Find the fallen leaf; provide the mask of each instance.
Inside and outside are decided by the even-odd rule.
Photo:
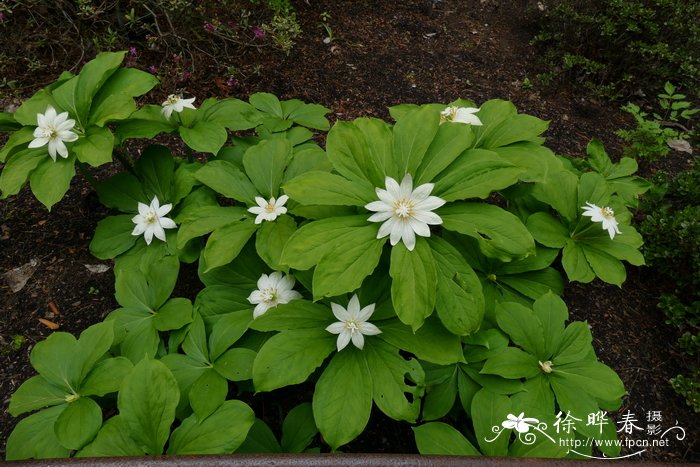
[[[110,270],[110,266],[102,264],[91,265],[85,264],[85,268],[92,273],[99,274],[106,272]]]
[[[684,152],[690,154],[694,153],[693,152],[692,148],[687,140],[679,139],[670,139],[665,142],[670,148],[680,152]]]
[[[60,314],[59,310],[57,306],[54,302],[53,303],[52,301],[48,303],[49,308],[53,314],[54,316]]]
[[[44,325],[48,328],[52,330],[58,330],[60,326],[56,323],[47,319],[39,318],[39,322]]]
[[[31,278],[39,264],[39,260],[35,259],[31,259],[30,262],[6,272],[2,276],[8,284],[12,292],[16,293],[23,289],[27,282]]]

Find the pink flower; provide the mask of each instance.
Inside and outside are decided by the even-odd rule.
[[[159,73],[158,72],[158,67],[154,65],[150,65],[147,69],[150,73],[155,74]]]
[[[265,33],[260,27],[256,26],[255,25],[252,29],[254,35],[256,39],[261,39],[265,37]]]
[[[203,27],[206,31],[211,33],[215,31],[216,30],[216,26],[208,22],[205,22]]]

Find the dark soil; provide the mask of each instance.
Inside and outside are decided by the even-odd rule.
[[[492,98],[512,99],[520,111],[550,121],[546,145],[560,154],[583,155],[589,139],[599,136],[614,158],[621,153],[621,143],[613,131],[631,124],[616,105],[585,97],[572,83],[530,87],[522,83],[542,72],[534,49],[527,45],[533,34],[526,26],[532,2],[521,0],[509,2],[444,0],[429,10],[423,0],[393,2],[318,0],[294,3],[303,34],[288,56],[272,47],[241,47],[235,65],[242,73],[237,86],[222,86],[223,78],[205,58],[194,64],[192,76],[184,80],[167,80],[147,99],[159,103],[164,95],[180,90],[201,100],[207,96],[247,98],[252,92],[267,91],[286,99],[297,98],[329,107],[331,120],[370,116],[389,118],[387,107],[400,103],[450,102],[460,96],[479,103]],[[96,224],[107,213],[95,200],[86,181],[77,176],[66,198],[48,213],[25,188],[19,195],[0,202],[0,275],[35,260],[39,262],[24,288],[15,293],[0,280],[0,392],[3,401],[0,416],[0,456],[4,456],[5,441],[17,421],[6,412],[11,394],[33,373],[28,357],[34,344],[54,332],[38,319],[48,320],[60,326],[59,330],[76,333],[104,318],[116,306],[112,272],[92,273],[85,266],[100,264],[87,249]],[[661,411],[665,428],[676,424],[686,429],[683,441],[672,439],[668,447],[648,448],[638,459],[665,461],[700,461],[700,421],[670,387],[668,380],[682,371],[681,356],[673,349],[677,337],[655,305],[663,283],[651,269],[628,267],[628,278],[622,289],[599,282],[567,285],[565,296],[572,318],[590,323],[597,355],[620,375],[629,394],[616,418],[629,410],[644,427],[647,411]],[[350,452],[416,452],[410,427],[374,413],[367,432],[345,449]],[[27,97],[78,60],[75,56],[55,57],[48,51],[37,59],[53,64],[31,79],[17,71],[22,97]],[[152,64],[163,66],[172,51],[144,51],[134,64],[145,69]],[[690,166],[686,156],[674,152],[662,167],[675,173]],[[318,27],[321,12],[331,13],[330,23],[335,39],[331,44],[323,44],[324,30]],[[257,395],[248,400],[260,416],[273,401]],[[13,96],[0,94],[0,105],[12,105]],[[642,173],[651,174],[651,168],[642,166]],[[291,394],[277,394],[286,399]]]

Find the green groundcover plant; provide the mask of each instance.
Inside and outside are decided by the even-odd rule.
[[[78,166],[113,213],[99,223],[89,249],[99,259],[115,259],[116,309],[77,338],[59,331],[34,347],[30,360],[38,375],[24,382],[11,398],[10,414],[23,417],[7,441],[7,459],[255,452],[339,451],[366,429],[373,409],[412,425],[419,453],[538,457],[591,457],[593,442],[616,439],[615,425],[606,414],[619,408],[625,390],[618,376],[596,358],[588,324],[568,321],[567,307],[559,297],[567,281],[589,282],[596,278],[620,286],[625,279],[625,262],[642,265],[641,238],[631,225],[627,207],[643,188],[630,167],[613,166],[599,143],[591,143],[589,166],[577,169],[542,145],[548,122],[520,113],[508,100],[396,106],[390,109],[394,123],[364,117],[330,126],[325,107],[257,92],[247,102],[172,95],[160,105],[136,106],[134,99],[158,84],[150,74],[121,66],[124,53],[103,53],[87,64],[76,77],[66,73],[26,101],[14,114],[0,113],[0,127],[11,134],[0,156],[5,165],[0,176],[2,198],[16,194],[26,183],[48,210],[65,195]],[[280,441],[239,397],[245,393],[271,392],[301,383],[311,388],[309,398],[283,418]],[[147,145],[139,155],[128,154],[123,143],[132,138],[150,139],[161,133],[176,134],[190,151],[182,159],[165,146]],[[196,263],[202,287],[194,301],[172,296],[182,263]],[[90,167],[110,163],[115,157],[124,170],[99,183],[90,174]],[[324,148],[315,142],[313,131],[328,132]],[[620,447],[599,447],[607,456],[617,456]]]

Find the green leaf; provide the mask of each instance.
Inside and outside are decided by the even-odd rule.
[[[568,317],[568,311],[566,305],[562,299],[552,293],[547,293],[535,301],[533,305],[533,311],[542,325],[545,337],[545,351],[548,356],[557,354],[556,350],[559,346],[564,330],[564,324]]]
[[[133,247],[139,237],[132,235],[134,224],[131,220],[132,215],[120,215],[116,216],[110,216],[98,222],[93,239],[90,244],[90,250],[93,255],[99,259],[111,259],[125,252]]]
[[[282,432],[281,447],[284,452],[297,453],[303,452],[310,444],[318,432],[313,416],[312,403],[302,403],[291,410],[284,419],[282,427]]]
[[[47,382],[65,389],[70,393],[75,393],[80,383],[82,370],[82,362],[77,357],[81,349],[76,338],[67,333],[57,332],[35,345],[30,355],[31,364]]]
[[[16,121],[23,125],[36,127],[38,123],[37,118],[38,113],[44,114],[50,104],[53,107],[59,112],[59,106],[51,92],[47,87],[38,91],[30,98],[24,101],[22,104],[13,115]]]
[[[54,425],[58,417],[66,408],[68,404],[62,404],[36,413],[20,421],[9,436],[7,440],[6,451],[6,461],[30,459],[40,459],[65,458],[69,456],[70,450],[60,444],[54,432]]]
[[[260,419],[256,419],[249,431],[245,440],[236,451],[236,454],[254,454],[269,453],[273,454],[282,452],[281,448],[277,440],[275,435],[266,423]]]
[[[433,316],[426,320],[421,328],[414,332],[407,326],[397,320],[384,321],[378,323],[382,332],[378,337],[394,346],[412,353],[422,360],[441,365],[449,365],[464,361],[460,337],[446,330],[440,321]]]
[[[25,150],[29,149],[25,145],[34,139],[32,127],[23,127],[11,133],[0,151],[0,162],[5,163],[7,159],[7,157],[20,151],[20,147]],[[42,154],[46,154],[46,148],[42,148]]]
[[[199,121],[191,128],[184,126],[180,126],[178,130],[183,142],[192,149],[199,152],[217,154],[226,142],[228,135],[225,128],[218,123],[203,121]]]
[[[250,103],[256,108],[276,117],[284,118],[284,114],[282,110],[282,105],[277,97],[270,93],[258,92],[259,93],[252,94],[249,99]]]
[[[228,391],[228,384],[225,378],[211,368],[204,371],[200,377],[191,385],[189,392],[189,401],[198,421],[204,420],[218,408],[225,401]]]
[[[260,224],[255,224],[252,219],[246,218],[246,219],[225,225],[216,229],[209,238],[203,253],[207,266],[206,271],[225,265],[235,259],[253,234],[258,230]]]
[[[187,243],[194,238],[205,235],[213,231],[231,224],[237,223],[248,218],[246,210],[238,207],[205,206],[195,210],[191,215],[183,216],[182,223],[178,230],[178,248],[184,248]]]
[[[158,145],[151,145],[146,148],[137,162],[135,168],[143,182],[144,191],[150,203],[152,195],[158,196],[161,206],[172,199],[172,184],[174,168],[174,162],[172,154],[168,148]]]
[[[75,173],[75,160],[71,157],[64,159],[59,157],[55,162],[49,158],[45,159],[39,163],[37,167],[31,174],[29,178],[32,191],[37,199],[46,206],[49,211],[57,202],[61,200],[70,187],[70,184]]]
[[[117,415],[107,420],[98,433],[94,440],[77,453],[75,457],[80,458],[103,457],[126,456],[143,456],[145,453],[133,439],[129,436],[127,428],[121,416]]]
[[[290,143],[284,138],[276,138],[271,140],[264,140],[247,150],[243,157],[243,163],[246,173],[259,193],[265,198],[276,197],[278,194],[280,185],[283,179],[284,171],[292,156],[291,147]]]
[[[114,143],[114,136],[109,129],[95,126],[92,126],[87,128],[85,137],[79,138],[72,147],[72,150],[76,155],[79,161],[95,167],[111,162]]]
[[[289,239],[296,230],[296,223],[292,217],[283,215],[279,217],[273,222],[263,222],[257,233],[255,242],[256,250],[260,256],[271,269],[277,271],[285,271],[288,269],[281,263],[281,258],[284,247]]]
[[[330,125],[325,115],[331,111],[327,108],[318,104],[304,104],[297,107],[286,115],[286,118],[293,121],[297,124],[310,128],[317,129],[323,131],[328,131]],[[281,104],[284,107],[290,101],[286,101]]]
[[[242,444],[255,420],[255,416],[253,410],[243,402],[235,400],[225,401],[213,414],[201,421],[194,415],[185,419],[180,426],[173,431],[168,450],[169,455],[213,454],[231,454]]]
[[[237,167],[233,163],[226,161],[215,161],[207,162],[201,169],[196,172],[195,177],[201,182],[224,196],[244,203],[248,205],[255,205],[255,197],[258,196],[258,192],[246,175]]]
[[[80,449],[93,439],[102,425],[102,411],[99,405],[90,398],[82,397],[68,404],[67,408],[61,412],[54,425],[54,431],[57,438],[62,445],[67,448],[76,450]]]
[[[137,110],[136,104],[132,97],[125,94],[112,94],[105,97],[103,101],[98,104],[93,102],[90,118],[88,124],[93,125],[99,128],[111,121],[116,121],[125,120]]]
[[[347,244],[350,238],[354,238],[358,229],[368,225],[367,216],[363,215],[354,216],[334,217],[315,221],[300,227],[290,238],[283,250],[281,261],[294,269],[303,270],[309,269],[318,263],[326,253],[336,244]]]
[[[397,121],[393,128],[394,142],[393,146],[395,162],[398,172],[394,174],[398,180],[406,174],[415,174],[438,131],[440,117],[438,112],[428,106],[419,110],[408,113]]]
[[[514,258],[523,257],[535,253],[534,241],[526,228],[516,216],[495,205],[476,203],[454,203],[441,208],[436,212],[442,217],[444,229],[450,230],[473,237],[478,240],[481,251],[487,256],[496,258],[507,262]]]
[[[223,353],[214,363],[214,369],[223,377],[231,381],[243,381],[253,379],[253,369],[254,361],[257,355],[255,351],[244,348],[232,348]]]
[[[577,203],[577,195],[578,177],[570,171],[560,169],[558,170],[551,170],[544,182],[535,184],[531,192],[533,197],[537,200],[546,203],[555,209],[562,217],[571,222],[577,219],[580,208]]]
[[[445,423],[439,422],[432,422],[412,428],[419,453],[423,455],[445,455],[468,456],[481,456],[480,452],[455,428]]]
[[[595,274],[597,276],[606,283],[613,284],[621,287],[626,278],[626,271],[624,265],[617,259],[605,252],[589,246],[583,246],[583,252],[586,260]]]
[[[392,127],[382,120],[374,118],[358,118],[352,122],[355,127],[359,129],[366,144],[366,161],[359,161],[360,168],[364,170],[371,185],[378,186],[385,186],[385,175],[397,173],[396,164],[393,157],[393,144]]]
[[[550,374],[550,378],[564,379],[570,384],[593,397],[605,408],[609,410],[616,410],[619,406],[621,399],[625,393],[624,385],[620,378],[612,369],[600,362],[595,360],[583,360],[575,362],[569,363],[553,367],[554,371]]]
[[[124,378],[130,373],[133,368],[133,364],[126,358],[121,356],[103,360],[96,364],[88,374],[81,384],[78,392],[85,397],[90,395],[101,396],[118,391]]]
[[[224,99],[214,104],[206,109],[202,120],[207,122],[216,123],[234,131],[251,129],[260,124],[260,118],[258,112],[249,104],[238,99]]]
[[[372,404],[372,383],[371,374],[361,351],[352,347],[348,347],[335,355],[317,382],[312,402],[315,421],[323,438],[334,451],[340,446],[349,442],[363,432],[369,420]]]
[[[489,149],[497,154],[504,160],[524,170],[518,177],[525,182],[544,182],[548,179],[550,172],[562,170],[562,163],[551,150],[538,143],[530,142],[519,142],[503,147],[493,148]]]
[[[126,274],[118,274],[116,279],[115,288],[115,297],[120,305],[144,312],[149,313],[154,313],[158,306],[154,291],[150,288],[148,283],[144,274],[136,270],[131,270]]]
[[[313,329],[324,328],[336,320],[328,306],[304,300],[292,300],[291,302],[278,305],[257,318],[250,324],[251,329],[259,331],[281,331],[303,329]]]
[[[482,389],[475,394],[472,400],[471,411],[474,428],[474,433],[482,453],[488,456],[505,456],[507,452],[509,440],[507,433],[497,437],[492,427],[501,427],[503,421],[507,420],[507,415],[511,413],[511,403],[508,397],[494,393],[486,389]]]
[[[149,73],[133,68],[119,68],[109,77],[93,100],[92,107],[100,106],[102,101],[111,95],[118,94],[122,94],[131,97],[141,96],[149,91],[158,84],[158,79]]]
[[[18,152],[11,156],[0,173],[0,189],[2,193],[2,199],[17,194],[40,163],[44,162],[49,158],[45,148],[39,148],[37,149],[29,149]]]
[[[436,308],[438,316],[447,329],[458,335],[467,335],[477,330],[481,323],[485,308],[485,302],[480,281],[477,276],[461,254],[451,244],[439,237],[430,237],[429,242],[437,267],[437,283]]]
[[[434,138],[427,150],[424,158],[421,164],[417,170],[414,178],[416,186],[425,183],[430,183],[434,181],[438,175],[444,171],[448,167],[470,146],[474,139],[474,135],[470,126],[459,123],[446,122],[440,125]],[[385,173],[392,173],[388,171]]]
[[[125,52],[103,52],[98,54],[96,58],[87,63],[82,69],[78,76],[75,88],[75,94],[76,116],[83,122],[87,121],[87,116],[94,97],[112,74],[116,71],[121,64],[124,58]]]
[[[38,375],[30,378],[23,382],[17,390],[12,394],[8,411],[13,417],[17,417],[23,413],[50,406],[61,404],[65,402],[65,398],[70,394],[66,388],[57,386],[48,382],[44,377]]]
[[[98,185],[97,190],[101,203],[108,207],[124,212],[134,213],[138,212],[138,202],[145,203],[150,201],[144,192],[141,182],[133,175],[129,173],[123,172],[117,174],[102,182]]]
[[[415,422],[420,412],[420,402],[425,383],[425,374],[419,362],[415,359],[405,359],[399,353],[399,349],[379,339],[367,339],[363,351],[372,380],[373,400],[382,411],[393,419]]]
[[[539,374],[540,370],[536,357],[517,348],[513,347],[509,347],[504,349],[488,359],[480,372],[482,374],[494,374],[508,379],[531,378]]]
[[[113,323],[102,322],[90,326],[82,332],[78,341],[78,347],[79,351],[78,355],[74,356],[80,372],[80,381],[82,381],[92,369],[95,364],[106,354],[112,345],[114,338]]]
[[[528,308],[516,303],[511,302],[509,303],[500,303],[496,305],[496,318],[500,329],[507,333],[515,344],[519,346],[527,352],[544,361],[550,356],[546,354],[545,345],[545,339],[549,339],[549,335],[545,335],[543,327],[533,312]]]
[[[497,153],[480,149],[472,149],[465,152],[448,167],[441,176],[436,179],[434,191],[435,195],[447,201],[452,201],[470,198],[486,198],[493,192],[515,184],[523,170],[507,161],[501,159]]]
[[[336,337],[321,328],[316,329],[303,329],[282,332],[270,338],[260,349],[253,365],[253,380],[257,391],[270,391],[286,386],[304,382],[313,371],[320,366],[328,355],[335,349]]]
[[[131,436],[148,455],[161,455],[170,433],[170,427],[173,422],[180,395],[177,383],[172,373],[162,362],[145,358],[137,364],[132,372],[124,381],[118,397],[118,405],[120,414]]]
[[[174,298],[167,301],[163,306],[159,308],[153,320],[153,326],[156,330],[163,331],[167,331],[181,328],[192,321],[193,306],[190,300],[183,298]]]
[[[373,143],[367,140],[361,128],[350,122],[336,122],[328,134],[326,144],[327,155],[336,171],[345,178],[363,185],[379,186],[385,181],[380,176],[380,169],[378,165],[384,162],[373,159],[373,150],[369,150]],[[386,140],[382,139],[378,142],[382,147],[374,149],[374,154],[385,151]]]
[[[538,212],[528,216],[526,226],[536,241],[543,245],[553,248],[563,248],[570,238],[569,231],[556,219],[546,212]]]
[[[364,206],[377,198],[370,184],[361,184],[355,181],[350,181],[341,176],[321,171],[310,171],[298,176],[284,185],[285,192],[294,200],[303,204],[314,205]]]
[[[520,114],[510,116],[494,127],[489,128],[488,134],[482,138],[480,146],[486,148],[494,148],[504,146],[522,141],[537,141],[537,136],[544,132],[549,126],[548,122],[529,115]]]
[[[583,322],[575,322],[567,326],[557,347],[554,351],[554,357],[552,361],[555,366],[564,364],[577,362],[584,359],[592,351],[592,335],[587,323]]]
[[[600,173],[604,173],[611,169],[613,165],[609,157],[606,152],[602,142],[598,138],[594,138],[587,144],[587,161],[594,170]]]
[[[458,373],[457,366],[445,367],[451,372],[447,379],[438,383],[427,384],[428,388],[424,400],[422,418],[424,420],[434,420],[439,419],[447,415],[449,411],[453,408],[457,395],[458,389],[457,377]]]
[[[366,225],[349,231],[344,239],[348,243],[339,243],[337,237],[315,268],[313,279],[313,290],[314,298],[318,299],[325,296],[330,297],[353,291],[359,288],[365,278],[372,273],[379,263],[383,245],[387,239],[376,239],[377,225]]]
[[[594,279],[595,274],[589,265],[584,254],[584,250],[571,238],[562,249],[562,265],[570,281],[576,281],[586,283],[590,282]]]
[[[228,313],[221,317],[213,328],[209,336],[209,354],[212,361],[217,359],[246,332],[252,320],[252,314],[249,309]],[[252,306],[248,303],[248,308]]]
[[[182,344],[182,348],[186,355],[200,362],[208,364],[210,361],[207,343],[204,321],[198,313],[194,315],[194,319],[188,327],[186,335]]]
[[[392,247],[391,256],[390,275],[392,279],[392,286],[391,291],[392,303],[400,320],[411,327],[414,331],[420,328],[426,318],[432,314],[436,301],[436,293],[438,277],[435,261],[430,247],[425,239],[418,237],[416,241],[415,249],[411,252],[401,243]]]

